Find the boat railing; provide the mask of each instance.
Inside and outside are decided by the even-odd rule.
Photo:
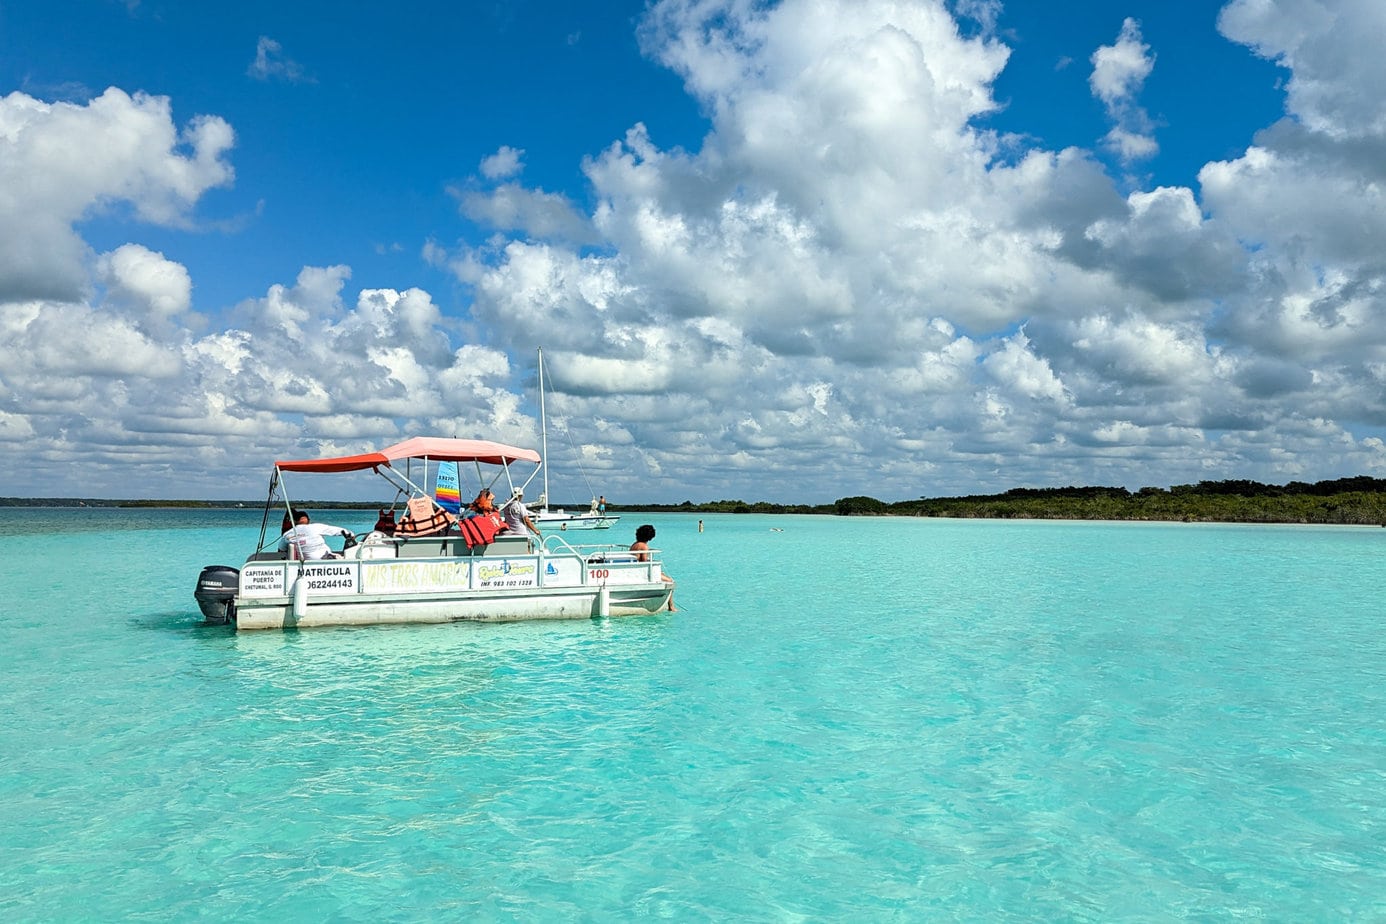
[[[594,544],[574,544],[569,542],[562,536],[553,532],[549,532],[544,534],[540,544],[544,554],[568,554],[586,557],[596,551],[605,548],[605,546]]]
[[[280,594],[289,595],[302,571],[308,582],[309,593],[323,592],[341,596],[402,592],[436,592],[438,588],[424,587],[432,580],[453,580],[455,569],[436,570],[434,563],[467,560],[474,562],[465,570],[465,587],[457,586],[452,589],[484,590],[497,575],[485,572],[506,566],[496,559],[509,558],[513,567],[518,559],[529,556],[538,566],[519,564],[522,573],[532,573],[535,587],[558,586],[599,586],[628,584],[633,576],[642,575],[647,582],[657,581],[663,572],[659,549],[637,552],[618,544],[573,544],[558,536],[548,536],[538,548],[528,552],[518,548],[495,557],[464,555],[451,548],[440,548],[438,539],[380,537],[378,548],[388,548],[393,554],[384,557],[348,554],[347,558],[305,562],[288,559],[281,554],[253,554],[246,563],[253,597],[277,596],[266,590],[278,586]],[[544,561],[547,556],[557,562],[557,570],[546,568]],[[370,574],[385,582],[371,588]],[[405,554],[405,549],[417,549],[422,555]],[[460,543],[461,539],[448,539],[445,543]],[[411,581],[423,582],[411,590]],[[569,564],[558,563],[560,559],[569,559]],[[390,571],[404,565],[405,571]],[[314,591],[313,586],[331,589]],[[360,549],[373,547],[363,542]]]
[[[570,543],[560,535],[549,533],[544,536],[541,545],[544,554],[569,554],[581,557],[590,562],[595,559],[606,561],[635,561],[637,553],[631,552],[627,546],[613,543],[590,543],[574,544]],[[660,550],[651,548],[648,552],[651,560],[658,560]]]

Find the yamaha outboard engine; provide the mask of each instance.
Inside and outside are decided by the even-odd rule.
[[[199,576],[194,595],[207,624],[224,624],[234,621],[235,613],[234,599],[238,590],[239,580],[239,570],[232,567],[221,565],[206,566]]]

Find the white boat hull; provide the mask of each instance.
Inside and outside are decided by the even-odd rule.
[[[501,554],[509,544],[503,542],[483,555],[470,555],[455,536],[448,539],[387,540],[354,548],[355,558],[307,562],[285,561],[250,561],[241,569],[234,611],[237,629],[278,629],[299,627],[591,618],[601,616],[647,615],[668,610],[673,583],[663,580],[658,562],[634,562],[631,555],[576,553]]]
[[[258,601],[236,607],[237,629],[276,629],[327,626],[448,623],[461,621],[500,622],[548,619],[588,619],[600,616],[599,590],[588,592],[545,591],[500,599],[495,595],[472,597],[450,596],[431,599],[420,597],[314,599],[300,616],[295,615],[291,599]],[[641,593],[611,592],[608,617],[651,615],[668,609],[669,584],[661,588],[653,588]]]
[[[561,511],[540,511],[532,517],[541,529],[558,529],[562,531],[573,529],[607,529],[619,522],[620,516],[587,513],[581,514],[568,514]]]

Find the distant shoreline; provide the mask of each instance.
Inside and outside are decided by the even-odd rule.
[[[0,497],[0,507],[63,508],[156,508],[179,509],[264,509],[264,501],[161,499],[61,498],[32,498]],[[355,509],[377,509],[381,506],[378,502],[308,500],[295,505],[310,508]]]
[[[607,504],[611,515],[642,513],[735,514],[809,514],[851,516],[896,516],[983,519],[1036,519],[1356,525],[1386,525],[1386,480],[1359,476],[1313,483],[1295,482],[1277,486],[1242,480],[1142,488],[1136,493],[1117,487],[1015,488],[1001,494],[930,498],[888,502],[865,496],[847,497],[828,504],[784,504],[733,500],[672,504]],[[225,500],[0,497],[0,507],[68,508],[262,509],[265,501]],[[302,500],[294,505],[310,509],[376,509],[381,505],[373,501]],[[587,502],[561,505],[567,509],[586,509]]]

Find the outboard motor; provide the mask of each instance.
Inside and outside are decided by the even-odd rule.
[[[239,570],[233,567],[221,565],[206,566],[199,576],[194,595],[207,624],[224,624],[234,621],[235,613],[234,600],[239,586]]]

